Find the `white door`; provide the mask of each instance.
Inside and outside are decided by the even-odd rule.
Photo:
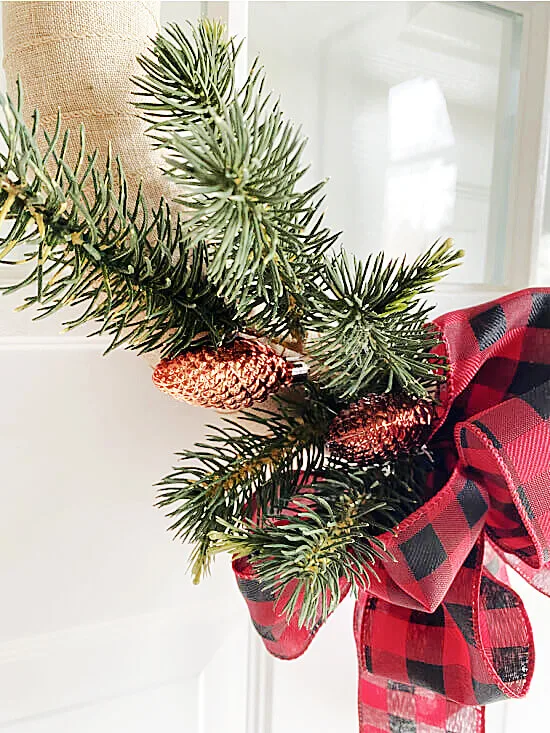
[[[186,572],[186,551],[165,533],[166,521],[153,506],[153,483],[168,471],[174,453],[195,441],[206,413],[168,400],[152,388],[147,365],[127,352],[101,359],[102,342],[86,340],[82,334],[59,335],[59,322],[30,323],[26,314],[12,314],[14,300],[0,299],[0,455],[3,472],[0,552],[0,729],[9,733],[101,733],[169,731],[192,733],[353,733],[357,730],[355,654],[349,602],[340,607],[303,658],[291,663],[270,660],[256,641],[226,562],[218,561],[215,576],[196,588]],[[283,105],[307,129],[313,177],[331,176],[327,206],[331,223],[345,231],[345,243],[360,255],[383,248],[392,253],[414,253],[438,236],[451,234],[467,252],[465,266],[437,294],[438,310],[467,305],[534,282],[550,283],[550,206],[545,206],[549,8],[545,3],[253,2],[163,2],[164,20],[184,21],[204,12],[225,17],[233,32],[247,35],[249,56],[261,53],[273,88],[282,93]],[[516,729],[541,730],[545,689],[550,678],[550,634],[544,621],[550,604],[520,585],[534,625],[539,663],[529,699],[489,709],[489,733],[510,733]]]
[[[154,507],[155,483],[170,471],[175,453],[200,438],[205,413],[167,399],[152,386],[150,367],[127,351],[102,359],[102,339],[87,340],[84,333],[61,335],[61,320],[32,324],[29,316],[12,312],[19,298],[0,298],[0,464],[2,468],[0,527],[0,730],[10,733],[102,733],[170,731],[185,733],[219,733],[221,725],[229,733],[254,731],[256,695],[252,694],[257,677],[256,646],[249,647],[249,623],[228,562],[220,562],[213,576],[195,588],[187,572],[187,550],[171,539],[163,513]],[[5,285],[10,275],[3,270],[0,277]]]

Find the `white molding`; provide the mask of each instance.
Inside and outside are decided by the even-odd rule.
[[[509,209],[507,233],[508,277],[507,287],[512,288],[523,288],[531,282],[537,259],[543,213],[550,128],[550,42],[550,5],[545,2],[521,3],[490,3],[497,7],[519,13],[523,16],[523,28],[519,90],[518,117],[509,198]]]
[[[0,726],[34,717],[63,711],[76,706],[88,705],[177,681],[195,679],[240,619],[226,619],[218,609],[197,607],[190,614],[178,609],[162,610],[8,641],[0,644]]]
[[[55,336],[37,337],[30,334],[29,335],[13,336],[0,336],[0,350],[77,350],[104,351],[110,343],[108,339],[95,337],[91,338],[71,336]]]
[[[486,4],[499,8],[503,10],[515,13],[523,14],[531,10],[535,6],[540,4],[540,2],[536,0],[534,2],[529,0],[509,0],[511,1],[495,2],[487,2]]]
[[[272,733],[273,721],[273,671],[274,663],[273,658],[268,654],[255,630],[250,625],[248,637],[247,692],[246,709],[246,730],[242,733]]]

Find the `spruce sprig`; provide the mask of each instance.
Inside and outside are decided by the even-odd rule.
[[[160,132],[175,132],[186,133],[189,125],[211,117],[215,110],[218,114],[234,99],[236,90],[235,79],[235,65],[240,46],[232,39],[227,39],[225,27],[220,23],[210,21],[205,19],[195,26],[188,24],[187,33],[178,24],[169,24],[155,39],[154,46],[149,54],[138,57],[138,61],[146,76],[132,78],[138,90],[136,106],[142,111],[143,117],[151,123],[151,129]],[[254,72],[248,85],[251,91],[260,80]]]
[[[400,390],[422,397],[443,378],[442,364],[434,358],[433,349],[439,342],[439,334],[426,324],[431,308],[421,299],[448,270],[457,265],[463,253],[454,249],[451,240],[435,245],[410,264],[403,260],[386,261],[382,253],[370,257],[364,262],[350,257],[343,250],[327,261],[322,277],[325,287],[320,292],[316,309],[309,312],[306,319],[312,334],[307,344],[308,352],[313,358],[315,375],[327,389],[343,400],[352,400],[370,392]]]
[[[234,79],[238,48],[231,39],[224,42],[222,26],[214,22],[204,21],[188,37],[173,28],[158,36],[150,55],[139,59],[147,76],[137,82],[146,99],[137,103],[149,121],[155,142],[165,153],[165,173],[180,186],[176,201],[189,213],[183,225],[185,235],[193,242],[207,242],[206,275],[216,287],[219,296],[236,308],[239,317],[246,317],[250,326],[271,337],[303,336],[303,329],[296,317],[296,304],[303,300],[308,286],[324,266],[323,256],[338,238],[323,224],[321,189],[324,181],[305,190],[301,185],[307,168],[301,160],[306,141],[299,128],[285,118],[279,106],[264,90],[262,70],[254,64],[242,90],[237,90]]]
[[[372,576],[376,574],[375,564],[377,560],[392,559],[379,535],[391,529],[405,509],[413,509],[420,495],[419,485],[421,464],[401,460],[365,468],[329,462],[327,466],[317,471],[314,482],[302,482],[300,491],[284,508],[265,517],[261,525],[248,519],[238,523],[220,519],[221,529],[210,534],[214,544],[212,552],[228,551],[238,558],[247,557],[258,574],[262,587],[281,599],[282,608],[289,619],[296,614],[299,625],[311,628],[330,614],[341,601],[342,580],[348,582],[354,594],[368,589]]]
[[[286,502],[294,493],[299,482],[307,479],[322,467],[324,458],[324,439],[328,426],[328,412],[321,405],[306,401],[301,404],[287,404],[279,401],[279,412],[260,409],[244,412],[234,419],[224,419],[222,426],[211,426],[205,442],[197,443],[193,449],[178,454],[181,463],[160,484],[158,506],[170,509],[167,514],[172,522],[170,528],[176,536],[192,543],[194,547],[191,557],[193,575],[196,581],[209,569],[211,543],[210,533],[217,529],[220,519],[231,522],[249,517],[261,525],[263,515],[274,510],[279,501]]]
[[[87,156],[83,128],[80,133],[78,157],[72,167],[67,162],[68,132],[62,133],[60,115],[51,137],[45,132],[43,149],[38,146],[39,117],[34,115],[32,129],[27,129],[21,117],[22,93],[16,105],[7,97],[2,98],[4,117],[0,132],[8,151],[0,154],[0,221],[10,221],[11,227],[1,241],[0,261],[4,264],[18,264],[10,256],[23,250],[21,259],[32,268],[20,281],[2,289],[9,294],[30,285],[33,289],[21,307],[38,306],[38,318],[42,318],[68,306],[80,307],[79,315],[64,324],[70,329],[87,322],[100,323],[97,333],[112,335],[108,350],[121,345],[143,352],[161,348],[165,354],[176,355],[201,338],[217,344],[234,334],[240,325],[235,311],[220,299],[203,275],[206,253],[203,243],[193,248],[184,236],[180,217],[173,219],[168,204],[161,200],[158,209],[149,211],[140,190],[132,203],[129,199],[126,181],[119,161],[109,153],[104,168],[97,165],[97,153]]]

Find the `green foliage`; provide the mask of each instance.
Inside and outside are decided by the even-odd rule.
[[[404,510],[413,508],[419,495],[420,464],[408,460],[362,468],[333,463],[316,472],[316,480],[308,485],[307,481],[299,481],[298,493],[290,504],[286,503],[284,512],[278,511],[266,516],[260,524],[247,520],[237,523],[219,519],[223,531],[210,533],[215,543],[214,551],[229,551],[237,557],[247,557],[256,569],[263,587],[284,599],[283,607],[288,619],[297,612],[299,625],[313,627],[335,609],[341,599],[341,580],[348,581],[354,593],[368,589],[376,560],[389,557],[385,544],[377,535],[392,528]]]
[[[462,253],[453,249],[451,240],[437,244],[409,265],[403,260],[386,262],[382,253],[363,262],[349,258],[344,250],[331,259],[323,273],[326,289],[320,292],[317,310],[307,315],[308,326],[315,333],[308,343],[308,350],[314,361],[315,375],[327,389],[342,399],[352,400],[370,392],[402,390],[422,398],[441,378],[432,351],[439,341],[438,333],[425,325],[430,309],[421,299],[447,271],[458,263]]]
[[[226,39],[226,28],[220,23],[204,20],[196,26],[189,25],[187,34],[176,24],[169,25],[156,37],[150,54],[137,58],[146,76],[133,79],[139,90],[137,106],[141,109],[144,117],[152,123],[152,129],[158,131],[187,133],[189,124],[199,123],[205,118],[211,118],[213,111],[221,113],[226,106],[230,105],[235,96],[235,65],[239,49],[232,39]]]
[[[69,329],[90,321],[101,324],[97,332],[113,335],[110,348],[121,345],[143,352],[160,348],[173,355],[183,351],[196,337],[205,337],[217,345],[240,326],[235,312],[218,297],[203,273],[206,254],[204,244],[192,248],[183,235],[180,218],[173,220],[167,202],[161,201],[157,210],[148,211],[140,191],[134,202],[129,202],[126,182],[119,162],[108,155],[105,166],[99,170],[96,153],[87,156],[83,129],[80,138],[78,159],[72,168],[66,162],[68,133],[62,134],[60,117],[51,137],[44,133],[46,143],[41,150],[38,144],[38,114],[34,116],[33,129],[29,131],[21,119],[21,96],[17,105],[3,98],[4,119],[0,131],[8,151],[0,154],[0,221],[10,220],[11,227],[1,240],[0,263],[17,264],[10,256],[23,250],[22,260],[33,267],[20,282],[3,289],[10,293],[28,286],[33,288],[21,307],[38,306],[40,319],[67,306],[80,307],[80,313],[65,325]]]
[[[292,404],[279,401],[279,412],[260,409],[241,413],[236,419],[224,419],[222,427],[210,426],[212,431],[203,443],[197,443],[193,450],[180,453],[181,463],[173,472],[161,482],[158,505],[169,509],[168,515],[172,522],[170,529],[179,537],[194,543],[194,548],[191,560],[196,581],[209,567],[210,533],[217,528],[219,517],[229,522],[248,517],[260,523],[264,514],[272,510],[280,500],[287,500],[294,494],[300,476],[307,477],[323,466],[324,452],[324,438],[328,425],[328,413],[322,406],[306,399],[303,403]]]
[[[166,153],[166,174],[180,186],[177,201],[189,214],[183,225],[185,235],[192,243],[207,242],[207,275],[221,297],[236,308],[239,317],[247,318],[250,327],[259,329],[267,336],[303,335],[293,313],[303,298],[307,285],[324,266],[323,255],[337,238],[322,223],[320,191],[323,181],[307,190],[299,190],[306,169],[301,160],[306,141],[300,130],[285,118],[279,107],[263,89],[263,72],[254,66],[242,90],[235,90],[234,69],[238,51],[232,40],[223,42],[221,25],[205,21],[187,37],[176,26],[157,38],[150,57],[141,57],[140,62],[147,75],[137,82],[146,98],[139,104],[147,120],[153,120],[152,131],[157,143]]]

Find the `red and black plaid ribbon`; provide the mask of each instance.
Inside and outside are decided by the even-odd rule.
[[[532,289],[513,294],[498,301],[444,315],[437,320],[450,362],[449,377],[442,394],[443,409],[440,426],[429,442],[437,463],[433,476],[437,489],[432,498],[398,526],[396,533],[383,536],[388,548],[397,561],[379,561],[369,593],[363,593],[356,603],[354,627],[359,661],[359,712],[361,733],[483,733],[485,703],[526,695],[534,663],[533,637],[521,598],[507,585],[505,562],[542,592],[550,594],[550,289]],[[298,628],[296,617],[287,623],[275,598],[264,590],[245,559],[233,565],[256,628],[269,652],[287,660],[302,655],[316,632]]]

